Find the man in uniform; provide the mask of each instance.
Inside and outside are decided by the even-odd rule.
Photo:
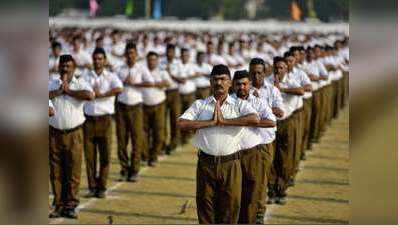
[[[134,43],[127,43],[125,49],[126,64],[117,69],[117,74],[124,85],[123,92],[118,95],[116,106],[116,131],[118,143],[118,156],[121,166],[121,176],[128,181],[137,181],[141,158],[141,152],[144,148],[143,123],[143,108],[142,87],[147,87],[153,85],[149,82],[151,81],[145,73],[149,73],[146,68],[137,63],[137,50]],[[131,156],[130,161],[128,156],[127,147],[128,141],[131,136]]]
[[[260,118],[259,124],[255,127],[250,127],[248,132],[245,133],[246,135],[242,137],[240,145],[243,150],[241,152],[242,182],[242,186],[241,207],[239,217],[239,223],[244,224],[263,224],[264,216],[266,208],[266,201],[267,173],[272,164],[272,153],[267,149],[273,141],[271,133],[275,133],[273,129],[276,125],[276,118],[271,109],[266,101],[250,93],[250,84],[249,73],[245,70],[243,70],[234,72],[233,82],[234,92],[233,97],[247,100],[250,104],[257,112]],[[271,128],[271,131],[270,131],[266,128]]]
[[[56,112],[49,120],[49,150],[50,172],[50,180],[54,197],[53,203],[54,209],[48,217],[55,218],[63,216],[70,218],[78,218],[75,209],[79,203],[79,199],[78,195],[81,175],[81,167],[83,147],[83,135],[82,126],[85,120],[83,109],[85,100],[90,100],[94,98],[92,87],[82,79],[74,76],[75,66],[74,59],[69,55],[61,55],[58,69],[60,76],[49,81],[49,96]]]
[[[115,98],[116,95],[122,92],[124,86],[117,76],[117,75],[105,70],[106,56],[105,50],[101,48],[96,48],[92,55],[94,69],[85,74],[84,78],[90,85],[94,91],[95,95],[95,99],[90,101],[85,104],[84,111],[87,119],[84,125],[84,134],[85,152],[87,175],[89,189],[89,193],[85,197],[93,197],[104,198],[107,186],[107,181],[110,163],[111,147],[112,135],[111,131],[112,115],[114,114]],[[97,174],[97,154],[99,154],[100,163],[98,177]]]
[[[223,65],[217,65],[213,67],[210,77],[212,91],[213,95],[205,99],[196,100],[189,109],[185,111],[178,121],[178,126],[183,130],[196,130],[195,136],[193,140],[193,145],[199,150],[198,155],[196,200],[199,223],[214,224],[230,224],[237,223],[239,214],[242,188],[242,174],[239,156],[240,147],[239,144],[242,136],[245,130],[242,126],[256,125],[259,121],[256,112],[247,101],[240,100],[229,96],[228,91],[231,86],[231,79],[230,72],[227,66]]]
[[[149,72],[146,79],[151,80],[152,86],[144,88],[143,92],[144,110],[144,136],[146,140],[145,143],[144,160],[148,160],[148,165],[153,167],[157,164],[158,155],[165,146],[165,118],[166,96],[165,89],[171,84],[171,79],[167,71],[159,69],[158,65],[159,63],[159,57],[157,53],[151,51],[147,55],[147,65]]]

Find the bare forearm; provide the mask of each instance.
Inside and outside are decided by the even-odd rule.
[[[300,87],[301,88],[280,88],[280,91],[288,94],[299,95],[303,95],[304,93],[304,89]]]
[[[90,100],[94,99],[94,94],[92,92],[88,91],[75,91],[69,90],[66,94],[77,99],[84,100]]]
[[[211,120],[178,120],[177,123],[177,127],[182,131],[187,131],[199,129],[208,127],[213,126],[215,125],[215,121]]]
[[[305,85],[304,87],[304,91],[309,92],[313,91],[312,90],[312,86],[310,85]]]
[[[255,114],[250,114],[248,115],[232,119],[225,119],[221,122],[219,123],[220,125],[231,126],[255,126],[259,123],[259,119],[257,115]]]
[[[49,94],[49,99],[52,99],[59,96],[63,94],[63,91],[61,90],[53,90],[55,91],[50,91]]]
[[[115,88],[109,91],[104,93],[105,94],[97,95],[96,98],[103,98],[108,97],[115,96],[120,93],[121,93],[123,89],[121,88]]]
[[[275,127],[276,125],[276,123],[274,121],[265,119],[264,120],[260,120],[257,126],[257,127],[261,127],[266,128]]]

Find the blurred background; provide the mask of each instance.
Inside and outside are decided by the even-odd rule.
[[[49,3],[49,15],[52,17],[112,17],[136,19],[156,19],[179,20],[240,20],[244,19],[257,20],[270,19],[304,21],[315,20],[319,20],[323,22],[335,22],[348,21],[349,13],[349,0],[299,0],[295,1],[289,0],[191,0],[187,1],[177,0],[116,0],[112,1],[100,0],[51,0]]]

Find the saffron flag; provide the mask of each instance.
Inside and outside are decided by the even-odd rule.
[[[95,17],[96,13],[99,8],[99,6],[96,0],[89,0],[89,13],[90,17]]]

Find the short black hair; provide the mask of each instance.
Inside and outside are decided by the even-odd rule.
[[[104,49],[100,47],[96,47],[98,48],[95,48],[92,54],[92,56],[96,55],[97,54],[101,54],[105,57],[103,58],[108,58],[106,57],[106,53]]]
[[[189,49],[187,48],[181,48],[180,50],[181,56],[183,52],[189,52]]]
[[[285,59],[289,57],[293,57],[292,52],[287,51],[287,52],[284,53],[283,58],[285,58]]]
[[[230,79],[231,77],[229,68],[226,65],[220,64],[217,65],[213,66],[213,68],[210,75],[213,76],[225,74],[227,74]]]
[[[273,60],[273,64],[275,65],[279,62],[284,62],[285,64],[285,59],[281,57],[277,56],[278,57],[274,57]]]
[[[70,55],[68,54],[63,54],[65,55],[61,55],[59,59],[59,64],[68,62],[70,61],[75,62],[74,58]]]
[[[265,68],[265,61],[263,59],[259,58],[252,58],[249,64],[250,65],[256,65],[260,64],[264,66]]]
[[[200,56],[206,54],[202,51],[198,51],[196,54],[196,58],[199,58]]]
[[[149,57],[154,56],[159,57],[159,56],[156,52],[152,51],[149,51],[147,54],[146,58],[148,59]]]
[[[128,42],[127,44],[126,42],[125,51],[126,54],[128,50],[132,49],[137,50],[136,48],[136,44],[132,42]]]
[[[237,70],[239,71],[235,71],[233,78],[233,81],[240,80],[238,79],[248,78],[250,80],[249,72],[246,70]]]
[[[52,49],[57,48],[61,48],[62,50],[62,46],[61,43],[57,42],[58,41],[53,41],[51,45],[51,47]]]
[[[167,44],[166,47],[166,51],[170,49],[175,50],[175,45],[173,44]]]

